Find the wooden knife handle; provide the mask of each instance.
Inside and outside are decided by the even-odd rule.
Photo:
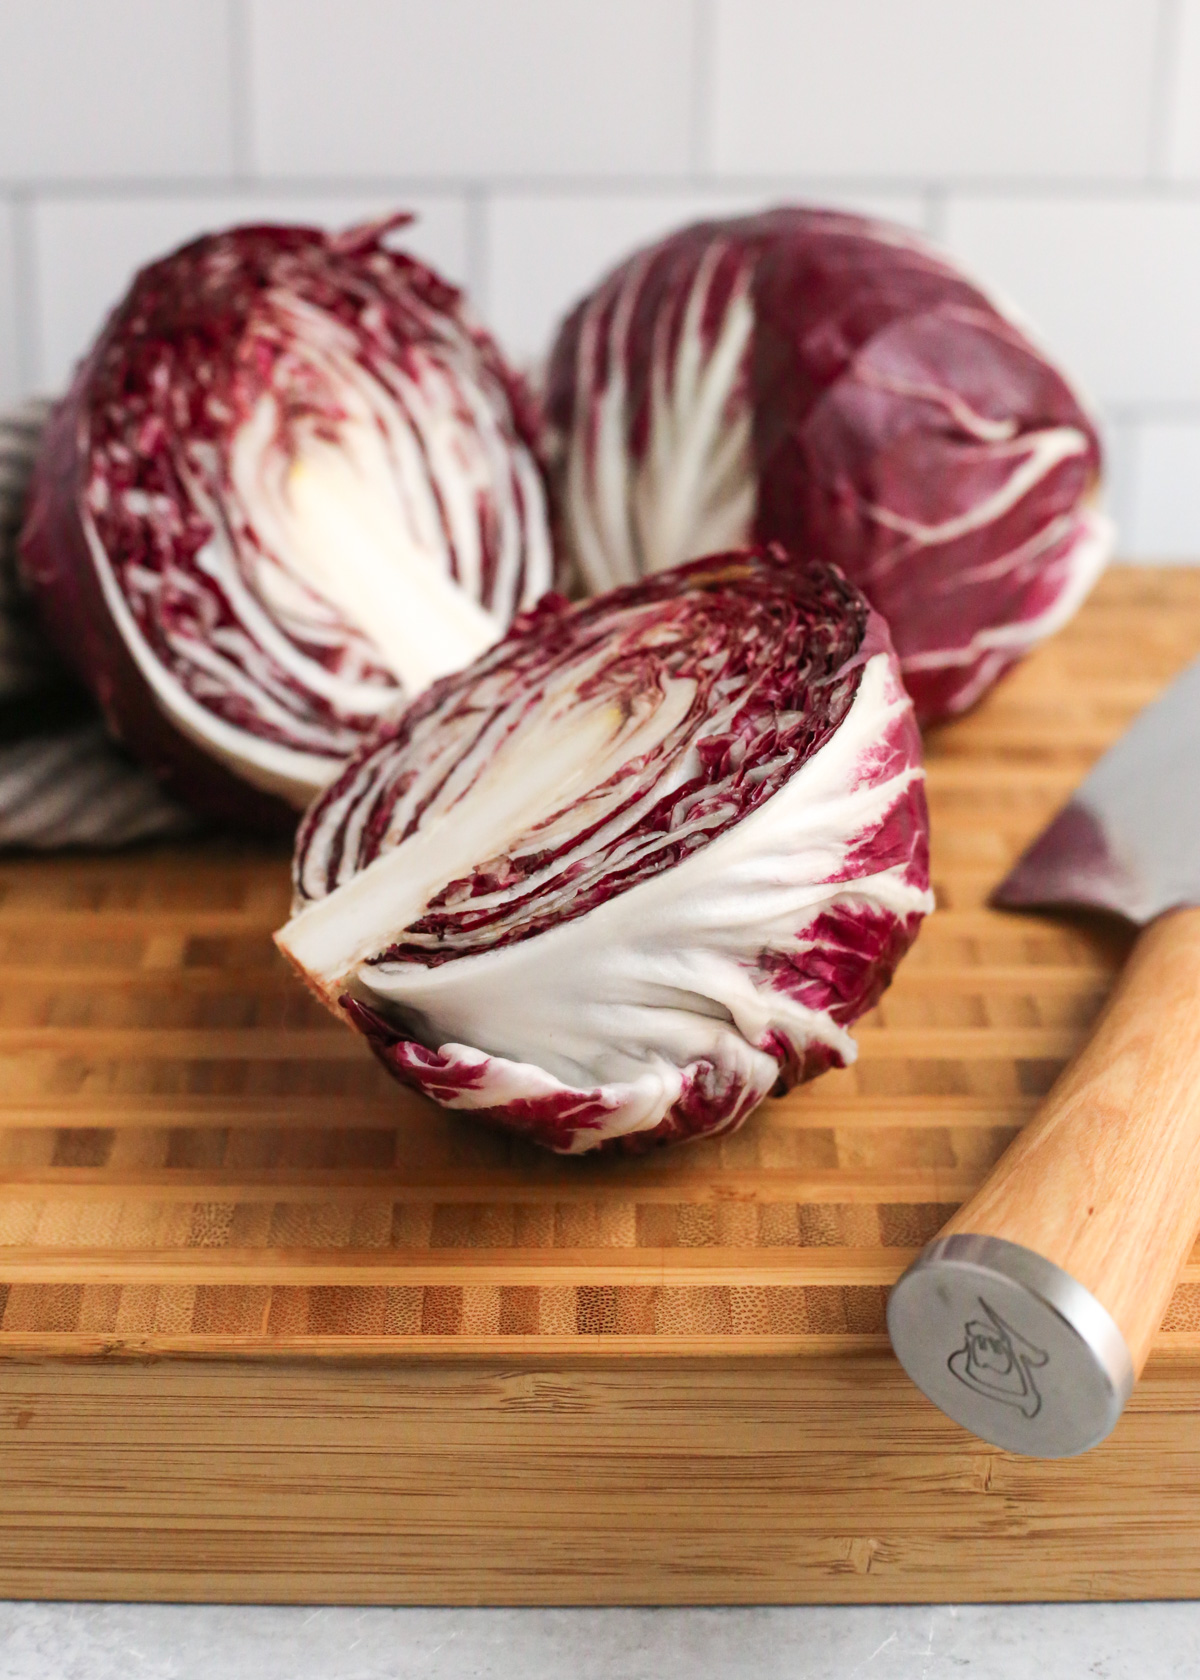
[[[959,1418],[980,1433],[978,1412],[999,1417],[999,1433],[1012,1435],[1017,1404],[1003,1392],[1022,1381],[1025,1412],[1038,1403],[1028,1433],[1050,1426],[1047,1414],[1053,1368],[1049,1337],[1010,1303],[998,1307],[1004,1281],[991,1285],[989,1267],[1005,1272],[1005,1249],[975,1238],[1016,1246],[1014,1268],[1027,1279],[1042,1261],[1050,1286],[1032,1285],[1035,1294],[1055,1295],[1055,1269],[1068,1293],[1071,1279],[1109,1315],[1129,1351],[1126,1389],[1141,1371],[1200,1226],[1200,909],[1180,909],[1161,916],[1142,932],[1088,1043],[1056,1083],[1045,1104],[1000,1160],[978,1192],[962,1206],[897,1287],[892,1339],[904,1364],[939,1405],[948,1391]],[[897,1338],[896,1324],[913,1317],[916,1295],[904,1310],[903,1292],[911,1276],[930,1267],[935,1256],[990,1256],[954,1309],[976,1314],[950,1327],[964,1348],[954,1372],[965,1395],[935,1375],[936,1394],[921,1373],[930,1360],[924,1351],[910,1363],[901,1341],[912,1347],[913,1326]],[[935,1313],[946,1288],[930,1296],[927,1278],[918,1318]],[[999,1442],[1031,1451],[1021,1438]],[[1119,1394],[1109,1428],[1127,1397]],[[1062,1406],[1071,1404],[1069,1381]]]
[[[1024,1128],[975,1195],[949,1220],[942,1235],[966,1232],[996,1236],[1038,1252],[1077,1280],[1109,1311],[1126,1340],[1135,1376],[1139,1376],[1200,1226],[1200,908],[1164,914],[1142,933],[1087,1045],[1059,1079],[1038,1115]]]

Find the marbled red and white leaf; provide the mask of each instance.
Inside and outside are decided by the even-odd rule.
[[[854,1057],[848,1025],[877,999],[931,904],[920,740],[883,621],[833,567],[801,567],[778,547],[718,554],[573,606],[550,596],[468,669],[443,679],[368,742],[309,810],[297,841],[295,914],[277,940],[323,1001],[345,1012],[396,1075],[450,1106],[473,1110],[559,1150],[580,1151],[619,1140],[627,1147],[733,1127],[769,1092]]]
[[[51,422],[35,475],[23,548],[25,569],[58,644],[99,698],[112,728],[189,802],[211,815],[285,827],[384,713],[476,655],[551,584],[552,566],[530,399],[451,285],[383,241],[396,218],[338,235],[292,226],[241,227],[201,238],[141,271],[116,309]]]

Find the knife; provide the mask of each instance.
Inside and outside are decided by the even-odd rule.
[[[889,1296],[888,1325],[893,1347],[909,1377],[951,1418],[998,1447],[1049,1459],[1081,1453],[1105,1438],[1121,1416],[1200,1227],[1200,659],[1195,661],[1102,759],[1046,831],[1029,847],[992,898],[1000,907],[1085,907],[1115,912],[1143,928],[1087,1044],[980,1188],[909,1267]]]

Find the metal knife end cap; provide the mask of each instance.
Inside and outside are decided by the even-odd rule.
[[[1073,1456],[1099,1443],[1115,1427],[1133,1388],[1134,1374],[1128,1346],[1108,1310],[1074,1278],[1036,1252],[999,1238],[961,1233],[937,1240],[924,1249],[891,1291],[886,1318],[893,1347],[908,1376],[948,1416],[988,1442],[1014,1452],[1045,1458]]]

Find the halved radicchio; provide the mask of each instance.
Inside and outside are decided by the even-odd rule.
[[[294,916],[276,940],[323,1002],[344,1012],[395,1076],[446,1105],[480,1115],[564,1153],[731,1130],[766,1095],[855,1057],[847,1026],[878,999],[932,902],[928,887],[927,820],[919,738],[883,621],[833,567],[800,567],[779,548],[719,554],[574,606],[551,595],[467,670],[440,681],[363,747],[306,815],[296,844]]]
[[[22,560],[56,643],[100,700],[112,730],[183,799],[207,815],[261,827],[286,827],[384,713],[488,647],[551,583],[551,552],[529,400],[488,337],[466,314],[459,293],[420,263],[382,243],[404,215],[335,235],[300,226],[246,226],[201,238],[141,271],[113,314],[51,421],[35,473]]]
[[[603,590],[729,544],[778,539],[799,554],[834,560],[887,619],[907,684],[922,722],[966,709],[1033,644],[1067,621],[1107,559],[1112,529],[1096,507],[1101,458],[1095,428],[1068,383],[997,304],[918,237],[898,228],[831,211],[785,208],[689,227],[629,258],[578,305],[559,333],[549,366],[548,407],[559,516],[567,548],[589,590]]]

